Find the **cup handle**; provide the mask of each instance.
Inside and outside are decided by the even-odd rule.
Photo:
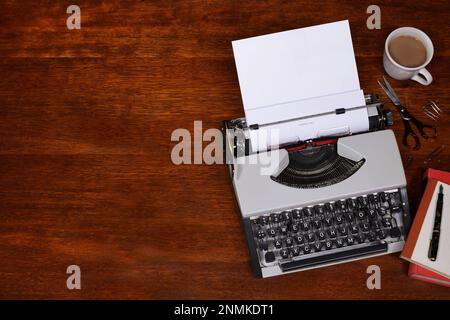
[[[411,78],[411,79],[416,81],[423,85],[428,85],[432,83],[433,79],[433,78],[429,71],[424,68],[421,68],[418,73]]]

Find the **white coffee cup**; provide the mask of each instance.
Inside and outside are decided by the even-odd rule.
[[[431,39],[422,31],[416,28],[410,27],[401,27],[391,32],[387,38],[385,43],[385,47],[383,61],[385,71],[393,78],[399,80],[404,80],[411,79],[416,81],[423,85],[427,85],[432,84],[433,78],[429,71],[424,68],[428,65],[432,58],[434,53],[434,48]],[[427,55],[425,63],[420,66],[411,68],[403,66],[396,62],[391,56],[388,49],[390,41],[399,36],[411,36],[416,38],[422,42],[426,49]]]

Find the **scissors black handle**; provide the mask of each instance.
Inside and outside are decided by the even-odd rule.
[[[421,145],[419,138],[416,133],[412,130],[411,123],[416,127],[419,133],[424,139],[428,139],[429,135],[425,131],[425,129],[431,129],[433,132],[431,137],[436,137],[437,129],[433,126],[425,124],[417,119],[409,113],[407,109],[402,105],[397,105],[397,108],[400,113],[402,117],[405,129],[403,140],[403,144],[407,146],[411,147],[411,145],[408,143],[409,137],[412,137],[414,141],[413,149],[415,150],[419,149]]]
[[[413,131],[410,124],[410,120],[403,119],[403,123],[405,128],[405,132],[403,138],[403,143],[404,145],[409,147],[413,147],[414,150],[418,150],[420,147],[421,146],[420,141],[418,137]],[[408,143],[408,138],[411,137],[412,137],[414,141],[414,146],[413,146]]]
[[[410,115],[410,120],[417,128],[420,134],[424,139],[428,139],[429,137],[433,138],[436,137],[437,131],[436,127],[431,125],[424,124],[424,123],[416,119],[415,117],[411,116]],[[432,133],[430,137],[425,131],[425,129],[429,129],[433,132]]]

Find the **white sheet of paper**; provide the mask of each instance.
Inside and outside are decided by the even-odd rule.
[[[360,88],[349,24],[347,20],[234,41],[232,42],[247,124],[267,125],[259,130],[260,139],[256,139],[257,132],[251,132],[251,143],[254,150],[264,151],[273,144],[260,136],[271,136],[270,130],[278,129],[279,144],[322,137],[328,131],[330,135],[347,130],[347,134],[367,131],[369,127],[368,117],[366,108],[354,110],[345,116],[339,115],[328,115],[321,118],[315,117],[314,123],[309,120],[291,120],[331,112],[339,108],[353,108],[365,105],[364,93]],[[273,124],[281,120],[282,124]]]
[[[346,20],[337,22],[234,41],[232,43],[246,118],[248,124],[264,124],[332,111],[340,106],[344,106],[348,108],[365,105],[364,96],[360,88],[349,25]]]
[[[450,195],[450,185],[438,182],[434,192],[429,206],[412,255],[411,260],[444,276],[450,277]],[[438,194],[440,185],[443,185],[444,201],[441,223],[439,246],[436,261],[432,261],[428,259],[429,246],[433,228]]]

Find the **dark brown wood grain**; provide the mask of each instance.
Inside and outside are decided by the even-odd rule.
[[[450,289],[409,279],[407,275],[407,263],[391,255],[263,280],[255,278],[250,270],[249,257],[226,166],[217,165],[173,165],[170,156],[172,131],[177,128],[193,129],[193,120],[203,120],[203,128],[219,128],[222,120],[243,116],[243,111],[230,41],[237,39],[345,19],[350,21],[361,85],[365,92],[379,93],[389,106],[376,81],[383,75],[382,58],[384,40],[390,31],[401,26],[415,26],[429,34],[435,46],[435,57],[428,67],[435,80],[428,88],[411,81],[391,81],[401,99],[419,119],[426,120],[419,107],[429,99],[437,99],[447,112],[450,98],[450,38],[448,1],[378,1],[382,17],[382,30],[367,30],[367,1],[240,1],[22,1],[0,0],[0,299],[64,298],[177,299],[345,299],[429,299],[450,298]],[[413,161],[406,171],[411,208],[416,210],[421,194],[421,179],[426,166],[423,162],[427,154],[442,143],[450,146],[449,116],[439,121],[438,140],[424,142],[420,151],[412,151],[399,144],[402,156],[413,155]],[[71,291],[66,288],[66,267],[72,264],[80,265],[82,272],[82,289]],[[67,30],[65,9],[74,2],[81,7],[82,30]],[[366,268],[372,264],[380,265],[382,273],[382,290],[368,290]],[[450,169],[448,147],[433,168]],[[400,144],[402,125],[396,113],[394,129]]]

